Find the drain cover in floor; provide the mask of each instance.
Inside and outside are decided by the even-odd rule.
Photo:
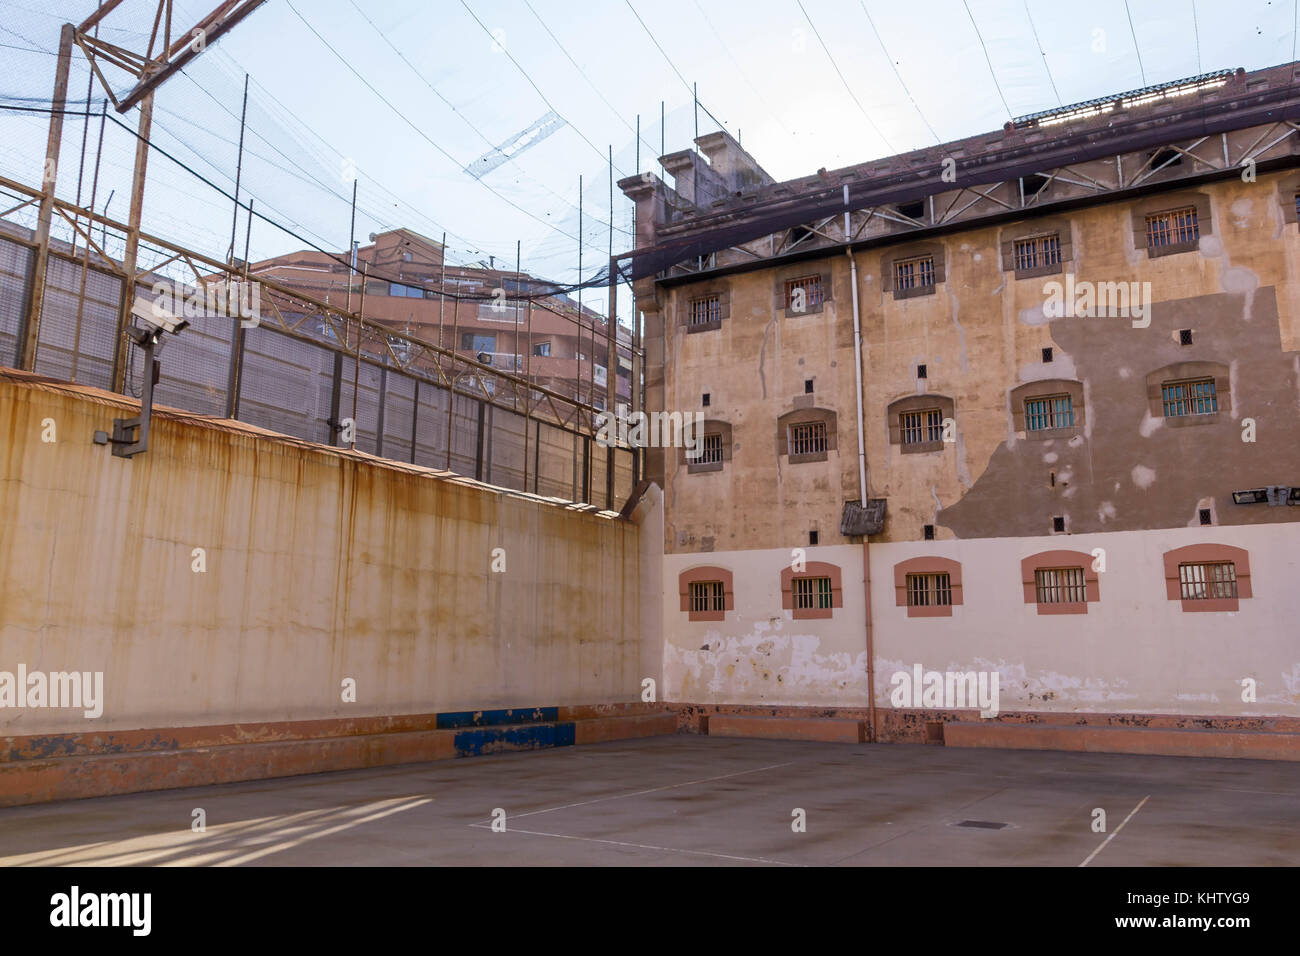
[[[1009,824],[1001,822],[982,821],[974,820],[965,820],[952,825],[959,827],[986,829],[1000,829],[1008,827]]]

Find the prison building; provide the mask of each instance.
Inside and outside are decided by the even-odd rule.
[[[646,407],[706,414],[704,452],[649,449],[644,475],[664,486],[663,694],[714,733],[748,719],[873,721],[880,739],[1045,747],[1048,734],[1121,726],[1278,730],[1300,725],[1300,374],[1300,135],[1300,65],[1290,64],[1254,72],[1226,70],[1021,118],[987,134],[778,183],[725,131],[699,137],[693,149],[660,157],[666,180],[647,172],[619,183],[636,205],[638,247],[623,259],[644,325]],[[925,672],[999,673],[999,715],[981,720],[970,701],[896,706],[891,680],[920,664]]]

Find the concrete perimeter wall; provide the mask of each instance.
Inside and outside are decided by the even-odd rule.
[[[98,720],[69,709],[0,707],[0,736],[429,713],[500,707],[585,705],[639,700],[644,673],[641,594],[646,553],[639,524],[507,492],[414,466],[404,466],[265,433],[248,425],[156,410],[148,452],[127,461],[92,443],[92,434],[137,411],[130,403],[98,390],[47,384],[10,372],[0,379],[0,670],[103,672],[105,704]],[[653,574],[657,576],[662,510],[641,508],[640,520],[657,520]],[[356,681],[356,703],[342,701],[343,679]],[[493,548],[504,548],[505,572],[492,572]],[[194,570],[200,547],[206,570]],[[56,440],[41,440],[51,422]]]

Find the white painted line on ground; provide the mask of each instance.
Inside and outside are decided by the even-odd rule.
[[[705,856],[713,858],[745,862],[761,863],[781,866],[802,867],[807,865],[763,858],[756,858],[652,845],[641,844],[612,840],[571,835],[518,829],[508,826],[504,832],[582,841],[624,847],[683,854]],[[472,828],[490,829],[490,824],[470,824]]]
[[[627,798],[740,776],[794,765],[795,761],[789,762],[688,781],[629,793],[612,795],[549,808],[510,814],[511,818],[519,818],[599,803],[611,800]],[[468,826],[479,826],[483,824],[471,824]]]
[[[1141,800],[1112,833],[1108,835],[1104,841],[1078,866],[1083,867],[1088,865],[1122,829],[1127,822],[1135,815],[1150,798],[1149,794]]]

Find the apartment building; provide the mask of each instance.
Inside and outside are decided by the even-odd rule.
[[[351,284],[353,308],[359,308],[363,269],[373,276],[365,281],[365,317],[506,371],[527,375],[536,383],[603,408],[607,397],[608,328],[605,317],[558,290],[554,284],[521,272],[497,268],[494,261],[471,267],[445,263],[442,244],[405,228],[371,235],[369,243],[357,248],[356,273],[350,284],[346,254],[331,255],[311,250],[287,254],[251,264],[249,273],[296,287],[333,304],[346,304]],[[631,392],[631,336],[626,328],[617,329],[617,394],[627,401]]]
[[[700,137],[696,149],[662,157],[672,185],[647,172],[619,183],[637,207],[637,247],[628,257],[644,322],[647,408],[704,413],[706,440],[698,457],[676,448],[647,451],[645,474],[665,487],[664,697],[716,713],[870,718],[879,739],[942,739],[944,722],[979,721],[969,703],[897,695],[900,674],[997,674],[1000,722],[1257,728],[1300,717],[1300,263],[1300,65],[1254,71],[1222,71],[1018,119],[987,135],[778,183],[725,132]]]

